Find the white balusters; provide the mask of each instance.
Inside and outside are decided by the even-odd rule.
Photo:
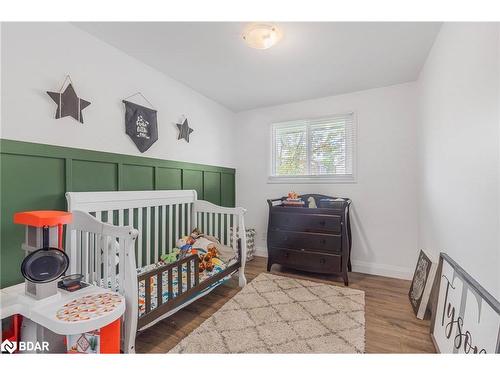
[[[231,215],[232,217],[232,224],[233,222],[232,231],[232,246],[234,250],[237,250],[237,241],[236,237],[237,233],[236,229],[237,227],[237,217],[234,216],[236,215]]]
[[[151,264],[151,228],[150,224],[151,218],[151,207],[148,206],[146,209],[146,219],[145,223],[146,235],[146,257],[147,265]]]
[[[215,218],[215,237],[219,239],[220,241],[219,228],[219,223],[220,215],[218,214],[214,214]]]
[[[182,213],[181,220],[181,236],[183,236],[187,235],[185,226],[186,218],[186,206],[185,204],[181,204],[180,206],[182,210],[181,213]]]
[[[169,249],[166,250],[169,251],[174,247],[175,247],[175,242],[173,239],[173,205],[169,205],[168,208],[168,213],[169,217],[168,222],[168,228],[169,238],[168,236],[169,242]]]
[[[142,258],[142,254],[143,234],[143,208],[139,206],[138,211],[138,224],[137,229],[138,229],[137,248],[138,258],[137,267],[140,267],[139,268],[143,266]]]
[[[175,229],[176,227],[174,243],[181,236],[180,234],[179,215],[180,208],[180,204],[176,204],[178,205],[175,205]]]
[[[188,203],[187,206],[187,227],[189,235],[192,232],[193,228],[191,225],[192,215],[192,204]]]
[[[226,214],[225,213],[226,228],[225,235],[226,239],[225,241],[225,245],[230,246],[230,216],[232,215]]]
[[[161,253],[162,255],[166,254],[169,250],[168,246],[166,242],[166,234],[167,230],[166,223],[166,206],[164,205],[160,207],[162,207],[162,213],[161,217],[162,217],[161,221],[162,239],[162,246]]]
[[[88,232],[82,232],[82,236],[81,251],[82,255],[81,266],[81,272],[84,276],[87,281],[88,279]]]
[[[158,232],[159,228],[159,222],[158,224],[159,217],[158,212],[160,207],[156,206],[154,208],[154,262],[160,261],[159,260],[159,242],[158,244],[159,238]]]

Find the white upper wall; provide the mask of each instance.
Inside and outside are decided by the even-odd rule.
[[[499,110],[500,106],[499,89],[500,85],[499,70],[500,65],[499,24],[454,23],[444,24],[433,47],[419,79],[420,116],[418,157],[419,163],[419,247],[437,254],[442,251],[447,253],[491,293],[498,298],[500,294],[499,189],[499,135],[500,123]]]
[[[1,138],[159,158],[233,167],[234,114],[222,106],[74,26],[67,23],[3,23],[1,37],[2,58],[1,63],[2,112]],[[152,103],[158,111],[159,140],[143,155],[125,133],[124,118],[124,107],[122,99],[138,91],[142,92]],[[63,82],[66,74],[71,75],[77,95],[93,103],[83,111],[84,125],[80,124],[72,118],[54,119],[56,105],[45,91],[57,91]],[[193,130],[189,145],[183,140],[177,140],[178,131],[175,123],[182,119],[182,115],[186,115]],[[140,104],[146,104],[139,98],[134,98]]]
[[[237,204],[247,208],[246,225],[257,229],[256,243],[260,252],[266,252],[266,240],[268,207],[265,199],[281,197],[291,190],[301,193],[317,193],[351,198],[353,202],[352,218],[353,222],[353,269],[364,272],[408,278],[412,276],[417,250],[416,155],[417,100],[415,82],[383,88],[271,107],[238,113],[236,117],[237,131]],[[273,122],[326,116],[354,111],[357,119],[358,149],[357,184],[267,184],[270,161],[270,127]]]

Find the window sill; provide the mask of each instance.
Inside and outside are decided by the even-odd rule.
[[[350,184],[356,183],[356,178],[352,175],[348,175],[344,176],[269,176],[267,183],[270,184],[321,184],[352,183]]]

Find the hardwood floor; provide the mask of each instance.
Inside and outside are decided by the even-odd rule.
[[[349,273],[349,287],[365,291],[366,345],[366,353],[434,353],[435,349],[432,343],[429,333],[430,321],[416,319],[407,296],[410,281],[357,273]],[[136,342],[136,352],[141,353],[166,353],[216,311],[240,290],[235,279],[228,284],[218,287],[211,293],[145,331],[138,334]],[[343,282],[340,279],[285,269],[280,270],[278,266],[274,266],[272,272],[298,278],[303,278],[343,286]],[[266,271],[266,258],[257,257],[246,264],[246,278],[250,281],[259,274]]]

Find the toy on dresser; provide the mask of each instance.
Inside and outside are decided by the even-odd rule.
[[[305,203],[303,199],[295,192],[289,192],[286,198],[282,200],[282,204],[283,206],[294,207],[304,207]]]

